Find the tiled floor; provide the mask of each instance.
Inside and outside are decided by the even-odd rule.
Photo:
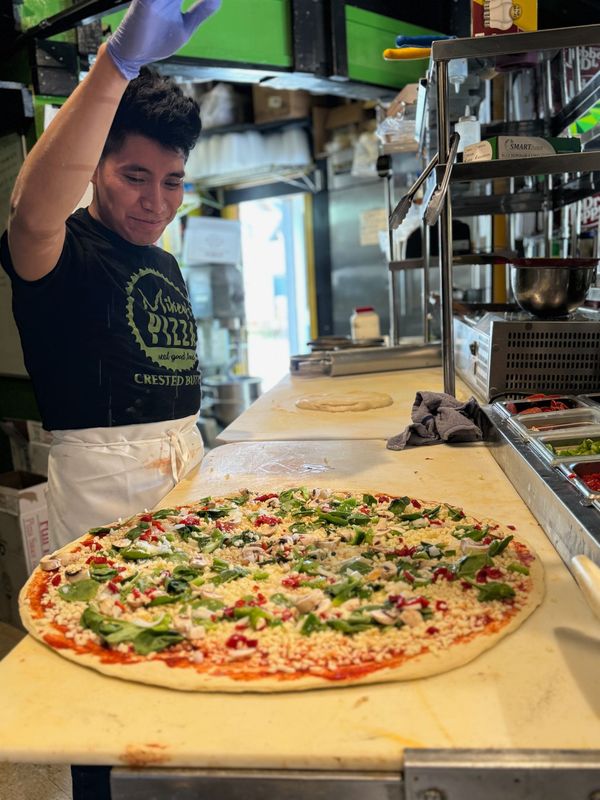
[[[15,764],[5,763],[0,763],[0,800],[72,800],[70,767],[61,765]],[[4,657],[20,640],[24,634],[16,629],[0,622],[0,659]]]
[[[72,800],[70,767],[61,765],[0,764],[0,799],[5,800]]]

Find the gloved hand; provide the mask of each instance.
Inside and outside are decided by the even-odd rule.
[[[108,41],[107,49],[115,64],[124,77],[130,80],[137,76],[141,67],[147,63],[169,57],[185,44],[202,22],[219,9],[222,0],[200,0],[186,13],[181,12],[181,0],[133,0],[124,18]]]

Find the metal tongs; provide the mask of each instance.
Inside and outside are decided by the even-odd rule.
[[[455,132],[450,135],[448,157],[441,183],[437,186],[432,195],[424,214],[424,221],[429,226],[435,225],[440,215],[443,204],[448,187],[452,170],[457,153],[460,137],[458,133]]]
[[[390,215],[389,220],[389,226],[393,231],[403,222],[406,217],[414,199],[415,194],[436,166],[439,160],[439,154],[436,154],[431,160],[425,169],[417,179],[406,194],[402,196],[400,200]]]

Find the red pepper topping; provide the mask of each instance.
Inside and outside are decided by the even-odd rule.
[[[153,518],[152,514],[148,513],[147,514],[141,515],[139,519],[141,520],[139,521],[149,522],[153,522]]]
[[[195,515],[188,515],[188,516],[181,520],[180,521],[182,524],[187,525],[199,525],[201,521],[200,518]]]
[[[465,592],[466,590],[472,589],[472,585],[469,582],[465,581],[461,581],[461,586]]]
[[[108,581],[107,585],[110,591],[114,594],[118,594],[119,592],[119,587],[111,580],[112,581]]]
[[[489,566],[484,566],[477,572],[476,577],[476,581],[479,583],[486,583],[488,579],[495,580],[500,578],[503,574],[501,570],[497,568]]]
[[[412,498],[411,503],[415,508],[420,509],[422,506],[417,500],[413,499]]]
[[[446,602],[442,600],[437,600],[435,606],[436,610],[439,611],[446,611],[448,610],[448,606]]]
[[[516,530],[516,526],[512,525],[507,525],[506,527],[511,530]]]
[[[422,596],[411,598],[407,598],[402,595],[390,595],[388,599],[392,603],[399,609],[412,606],[418,605],[424,608],[430,606],[430,601]]]
[[[279,497],[277,493],[266,493],[268,494],[263,494],[253,499],[257,502],[263,502],[270,499]]]
[[[366,505],[361,505],[358,510],[359,510],[360,513],[368,515],[370,512],[370,508]]]
[[[93,551],[97,551],[102,549],[102,545],[94,539],[88,539],[83,542],[82,545]]]
[[[245,636],[241,634],[233,634],[226,640],[225,644],[228,648],[235,649],[240,649],[256,647],[259,641],[255,639],[249,639]]]
[[[378,495],[377,498],[378,503],[380,503],[389,502],[390,498],[389,496],[385,495]]]
[[[412,583],[415,581],[415,577],[408,571],[404,570],[402,574],[404,580],[408,582],[408,583]]]
[[[165,530],[163,526],[160,522],[155,520],[154,522],[153,520],[153,527],[163,532]]]
[[[86,561],[87,564],[105,564],[109,563],[108,559],[106,557],[102,556],[90,556]]]
[[[291,575],[282,579],[281,584],[289,588],[298,588],[301,584],[301,577],[298,573],[294,575]]]
[[[439,629],[434,626],[430,626],[426,629],[426,633],[430,635],[434,635],[438,633],[439,633]]]
[[[486,536],[481,540],[483,545],[484,544],[489,545],[493,541],[495,537],[489,536],[490,535]]]
[[[217,520],[215,524],[217,529],[221,531],[228,532],[232,531],[235,527],[235,523],[219,520]]]
[[[141,597],[141,593],[137,587],[134,587],[131,592],[133,596],[133,597],[137,599]]]
[[[60,574],[56,574],[58,575],[53,576],[51,580],[51,584],[54,586],[58,586],[61,582],[61,578]]]
[[[404,547],[394,550],[394,554],[401,557],[412,557],[417,548],[416,547],[402,546]]]
[[[456,575],[452,571],[446,567],[436,567],[433,572],[433,583],[435,583],[439,577],[443,577],[448,581],[453,581],[456,579]]]
[[[125,608],[124,604],[119,601],[115,601],[115,605],[119,607],[122,611],[126,611],[126,606]]]
[[[259,592],[256,597],[256,604],[259,605],[264,605],[267,601],[267,599],[265,595]]]
[[[276,525],[282,522],[280,518],[272,516],[263,515],[259,515],[254,522],[255,527],[266,524],[272,526]]]

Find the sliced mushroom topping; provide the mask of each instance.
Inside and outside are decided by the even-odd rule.
[[[75,553],[65,553],[60,556],[60,560],[62,565],[66,567],[67,566],[79,560],[79,555]]]
[[[203,607],[199,607],[194,610],[193,618],[197,620],[200,619],[211,619],[215,612],[208,608]]]
[[[488,548],[488,544],[483,544],[476,542],[468,537],[466,537],[460,540],[460,549],[463,554],[474,554],[479,553],[486,552]]]
[[[79,564],[74,563],[70,565],[65,568],[65,575],[67,579],[71,582],[77,582],[77,581],[89,578],[90,573],[88,569]]]
[[[193,626],[189,629],[188,633],[188,637],[193,640],[198,640],[204,638],[206,634],[206,629],[201,625],[196,625],[198,626]],[[203,656],[199,661],[203,660]]]
[[[194,568],[202,568],[208,566],[210,562],[204,555],[198,555],[190,559],[190,566]]]
[[[377,622],[383,625],[392,625],[396,622],[398,617],[390,612],[381,609],[370,611],[371,617]]]
[[[206,584],[201,587],[199,592],[200,596],[206,599],[212,599],[221,600],[223,599],[223,595],[217,591],[216,592],[214,584]]]
[[[117,549],[123,549],[129,547],[132,543],[133,542],[129,539],[123,538],[124,539],[119,539],[112,542],[112,546]]]
[[[404,624],[410,627],[415,627],[423,622],[423,617],[416,609],[410,608],[403,610],[400,614],[400,618]]]
[[[55,571],[61,567],[61,562],[58,558],[54,556],[49,555],[43,557],[40,562],[40,566],[42,570],[47,571]]]
[[[303,533],[298,535],[298,540],[301,544],[308,545],[320,542],[321,538],[318,533]]]
[[[315,610],[323,600],[325,596],[323,592],[319,589],[315,589],[310,592],[297,599],[294,604],[300,613],[308,613]]]
[[[264,560],[268,556],[260,545],[246,545],[241,552],[241,562],[244,564],[256,563]]]

